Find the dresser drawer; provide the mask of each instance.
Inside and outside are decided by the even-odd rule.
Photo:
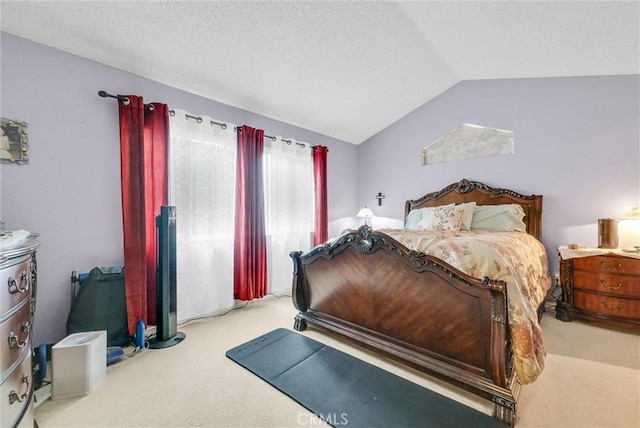
[[[31,348],[31,314],[29,301],[24,301],[22,305],[16,308],[17,310],[14,315],[0,324],[0,341],[2,345],[0,348],[0,375],[3,380],[8,370],[25,352],[30,352]]]
[[[573,278],[573,284],[575,289],[580,289],[591,290],[599,292],[621,296],[640,298],[640,276],[628,276],[600,273],[596,273],[581,271],[574,271]]]
[[[587,293],[576,291],[574,293],[574,307],[581,310],[608,316],[640,319],[640,300],[614,297]]]
[[[31,255],[18,257],[3,265],[0,271],[0,321],[4,320],[7,316],[7,312],[22,301],[30,297],[32,285],[31,270]]]
[[[0,390],[1,409],[0,418],[0,426],[5,427],[10,427],[17,423],[24,413],[28,411],[31,406],[33,383],[31,373],[31,353],[26,353],[24,359],[20,365],[6,381],[1,385]]]
[[[610,274],[623,274],[640,275],[640,259],[619,257],[593,256],[573,259],[574,270],[584,270],[592,272],[598,272]]]

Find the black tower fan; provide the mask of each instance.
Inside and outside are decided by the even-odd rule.
[[[185,334],[177,331],[176,295],[176,263],[176,211],[175,206],[161,206],[160,215],[156,217],[157,238],[157,254],[158,258],[157,269],[156,304],[156,335],[149,340],[149,348],[156,349],[169,347],[179,344],[185,338]]]

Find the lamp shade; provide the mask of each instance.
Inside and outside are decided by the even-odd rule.
[[[638,207],[634,207],[633,209],[623,215],[622,219],[631,219],[640,220],[640,208]]]
[[[375,217],[373,213],[370,209],[365,206],[364,208],[360,209],[361,210],[357,213],[356,217],[363,218],[370,218]]]

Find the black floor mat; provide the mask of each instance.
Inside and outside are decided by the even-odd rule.
[[[353,427],[506,427],[504,423],[494,418],[420,386],[370,364],[297,333],[286,329],[278,329],[227,351],[228,357],[269,383],[326,421],[329,425]]]

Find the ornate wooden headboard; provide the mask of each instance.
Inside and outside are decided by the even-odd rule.
[[[494,188],[480,182],[462,179],[458,183],[454,183],[439,191],[429,193],[416,200],[408,200],[405,205],[405,217],[413,209],[443,205],[453,203],[457,204],[471,202],[475,202],[479,205],[520,204],[525,212],[524,222],[528,233],[540,240],[541,236],[542,216],[542,195],[524,195],[508,189]]]

